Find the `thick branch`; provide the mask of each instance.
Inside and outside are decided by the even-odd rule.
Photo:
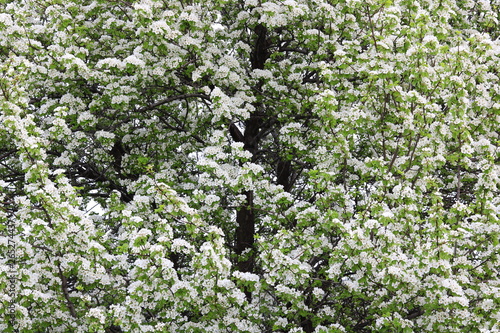
[[[243,135],[236,125],[232,122],[231,123],[229,129],[231,136],[235,142],[244,142],[244,137]]]
[[[237,211],[237,220],[238,226],[236,230],[236,241],[235,252],[240,255],[247,250],[252,250],[254,245],[255,223],[255,218],[253,208],[253,192],[251,191],[244,192],[246,199],[246,203]],[[247,253],[244,257],[239,259],[238,268],[241,272],[252,272],[253,268],[253,254]]]
[[[414,310],[411,312],[406,316],[404,318],[408,320],[414,319],[424,314],[424,311],[421,309],[416,309],[418,310]]]

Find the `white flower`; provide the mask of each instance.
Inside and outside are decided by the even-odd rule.
[[[103,309],[97,308],[90,308],[86,314],[87,317],[92,317],[98,319],[101,324],[104,324],[106,319],[106,316]]]
[[[370,219],[365,222],[365,226],[366,228],[371,229],[376,228],[380,226],[380,223],[376,220]]]
[[[180,252],[184,252],[189,253],[189,250],[193,250],[195,248],[185,240],[177,238],[172,241],[172,251]]]
[[[116,58],[104,58],[106,59],[99,60],[96,65],[96,68],[109,67],[115,67],[119,69],[123,69],[125,66],[125,64],[120,60]]]
[[[96,137],[96,138],[101,139],[99,138],[113,139],[115,138],[115,134],[110,132],[100,130],[95,133]]]
[[[131,55],[124,59],[124,63],[142,67],[143,66],[145,65],[145,62],[142,60],[138,58],[134,55]]]
[[[425,44],[431,44],[429,43],[435,44],[433,43],[437,44],[439,43],[437,37],[433,35],[427,35],[423,38],[422,42],[425,46]]]
[[[234,287],[234,283],[231,280],[227,279],[221,279],[217,281],[217,286],[223,288],[228,289],[228,290],[233,288]]]
[[[256,282],[260,281],[259,280],[259,276],[255,274],[247,272],[244,272],[236,271],[232,273],[235,278],[245,281]]]
[[[323,296],[325,293],[326,292],[322,289],[318,288],[313,288],[313,291],[312,291],[315,297],[319,298]]]
[[[149,261],[150,260],[142,259],[137,259],[134,263],[134,265],[142,269],[146,269],[148,267]]]
[[[394,217],[394,213],[388,208],[385,208],[387,209],[383,211],[381,215],[388,218],[392,218]]]
[[[210,206],[214,203],[217,203],[220,199],[221,198],[215,195],[207,195],[205,199],[205,203]]]
[[[131,97],[127,95],[113,95],[111,101],[111,103],[116,105],[117,104],[127,103],[130,101]]]
[[[474,150],[469,144],[463,144],[461,147],[461,152],[464,154],[471,154],[475,151]]]
[[[463,295],[463,290],[461,286],[455,280],[451,279],[444,279],[441,281],[441,285],[456,294]]]
[[[258,6],[259,3],[258,0],[245,0],[245,6],[249,7],[248,6],[254,7]]]

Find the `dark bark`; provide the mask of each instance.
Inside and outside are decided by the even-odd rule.
[[[127,191],[125,187],[119,185],[115,182],[108,178],[105,173],[98,170],[97,166],[93,165],[90,163],[83,163],[79,162],[72,165],[72,170],[67,175],[72,181],[75,186],[80,186],[81,184],[76,180],[80,177],[85,178],[94,182],[102,182],[108,187],[110,191],[115,190],[119,191],[122,195],[121,199],[125,202],[129,202],[134,198],[134,194]],[[107,192],[106,196],[110,194]]]
[[[120,326],[112,325],[104,330],[106,331],[104,332],[109,333],[121,333],[123,332]]]
[[[311,320],[309,319],[305,319],[301,324],[302,329],[307,333],[310,333],[314,331],[314,327]]]
[[[126,153],[124,148],[120,141],[116,141],[113,146],[110,152],[112,155],[114,160],[112,164],[113,164],[113,167],[119,176],[122,172],[121,168],[122,160],[123,155]]]
[[[254,267],[254,260],[252,252],[246,253],[242,256],[241,255],[247,250],[252,251],[254,243],[255,227],[255,215],[253,209],[253,191],[247,191],[243,193],[246,195],[246,204],[241,207],[240,208],[237,213],[237,220],[238,226],[236,230],[236,242],[235,251],[240,257],[237,265],[239,270],[243,272],[252,272]]]
[[[244,142],[244,137],[240,130],[238,128],[234,123],[231,123],[229,129],[230,134],[232,138],[235,142]]]
[[[72,317],[77,318],[75,307],[70,297],[70,295],[68,285],[68,281],[66,277],[62,271],[60,266],[59,264],[57,265],[60,281],[61,279],[61,288],[69,310]]]
[[[411,320],[419,317],[425,313],[423,309],[419,308],[412,310],[406,317],[405,315],[405,319]]]
[[[244,191],[243,193],[245,196],[246,200],[237,212],[237,218],[236,241],[235,252],[239,255],[237,266],[239,271],[244,272],[254,272],[255,254],[253,250],[254,246],[255,226],[255,213],[253,203],[253,191]],[[251,161],[255,161],[258,149],[259,141],[259,132],[262,125],[261,118],[254,113],[245,123],[245,130],[243,136],[244,149],[252,153],[253,157]],[[251,300],[251,291],[245,291],[248,300]]]
[[[256,39],[252,54],[251,55],[251,61],[252,69],[264,69],[264,65],[269,57],[269,52],[268,48],[270,44],[267,28],[263,24],[259,24],[253,29],[256,35]]]
[[[255,254],[253,250],[255,239],[255,211],[253,201],[253,191],[247,191],[242,192],[246,199],[242,206],[238,209],[236,219],[237,223],[235,251],[238,256],[237,266],[240,271],[245,272],[253,272],[255,268]],[[243,135],[234,124],[230,124],[229,131],[234,141],[245,143],[243,148],[252,154],[252,162],[256,161],[259,147],[259,143],[264,124],[263,119],[265,114],[264,107],[261,102],[254,103],[255,110],[245,122],[245,129]],[[261,24],[254,28],[255,37],[255,41],[250,61],[253,69],[263,69],[265,63],[269,57],[268,45],[269,44],[267,28]],[[255,91],[260,91],[263,82],[259,82],[255,88]],[[251,300],[251,291],[246,291],[247,298]]]
[[[277,184],[282,185],[285,191],[289,191],[291,187],[290,179],[291,177],[291,162],[289,161],[284,160],[280,160],[277,165]]]

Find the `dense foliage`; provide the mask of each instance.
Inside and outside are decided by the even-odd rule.
[[[499,0],[436,0],[0,0],[0,288],[5,291],[15,282],[16,293],[0,293],[0,332],[285,332],[500,332],[500,186],[500,84]]]

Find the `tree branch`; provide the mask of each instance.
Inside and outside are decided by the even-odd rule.
[[[410,320],[418,317],[424,314],[424,311],[421,309],[414,309],[416,310],[412,310],[408,315],[404,317],[405,319]]]
[[[77,317],[76,311],[74,305],[70,299],[68,289],[68,285],[67,280],[62,271],[59,264],[57,265],[59,273],[59,276],[61,280],[61,288],[65,298],[67,302],[68,307],[70,311],[71,316],[75,318]]]

